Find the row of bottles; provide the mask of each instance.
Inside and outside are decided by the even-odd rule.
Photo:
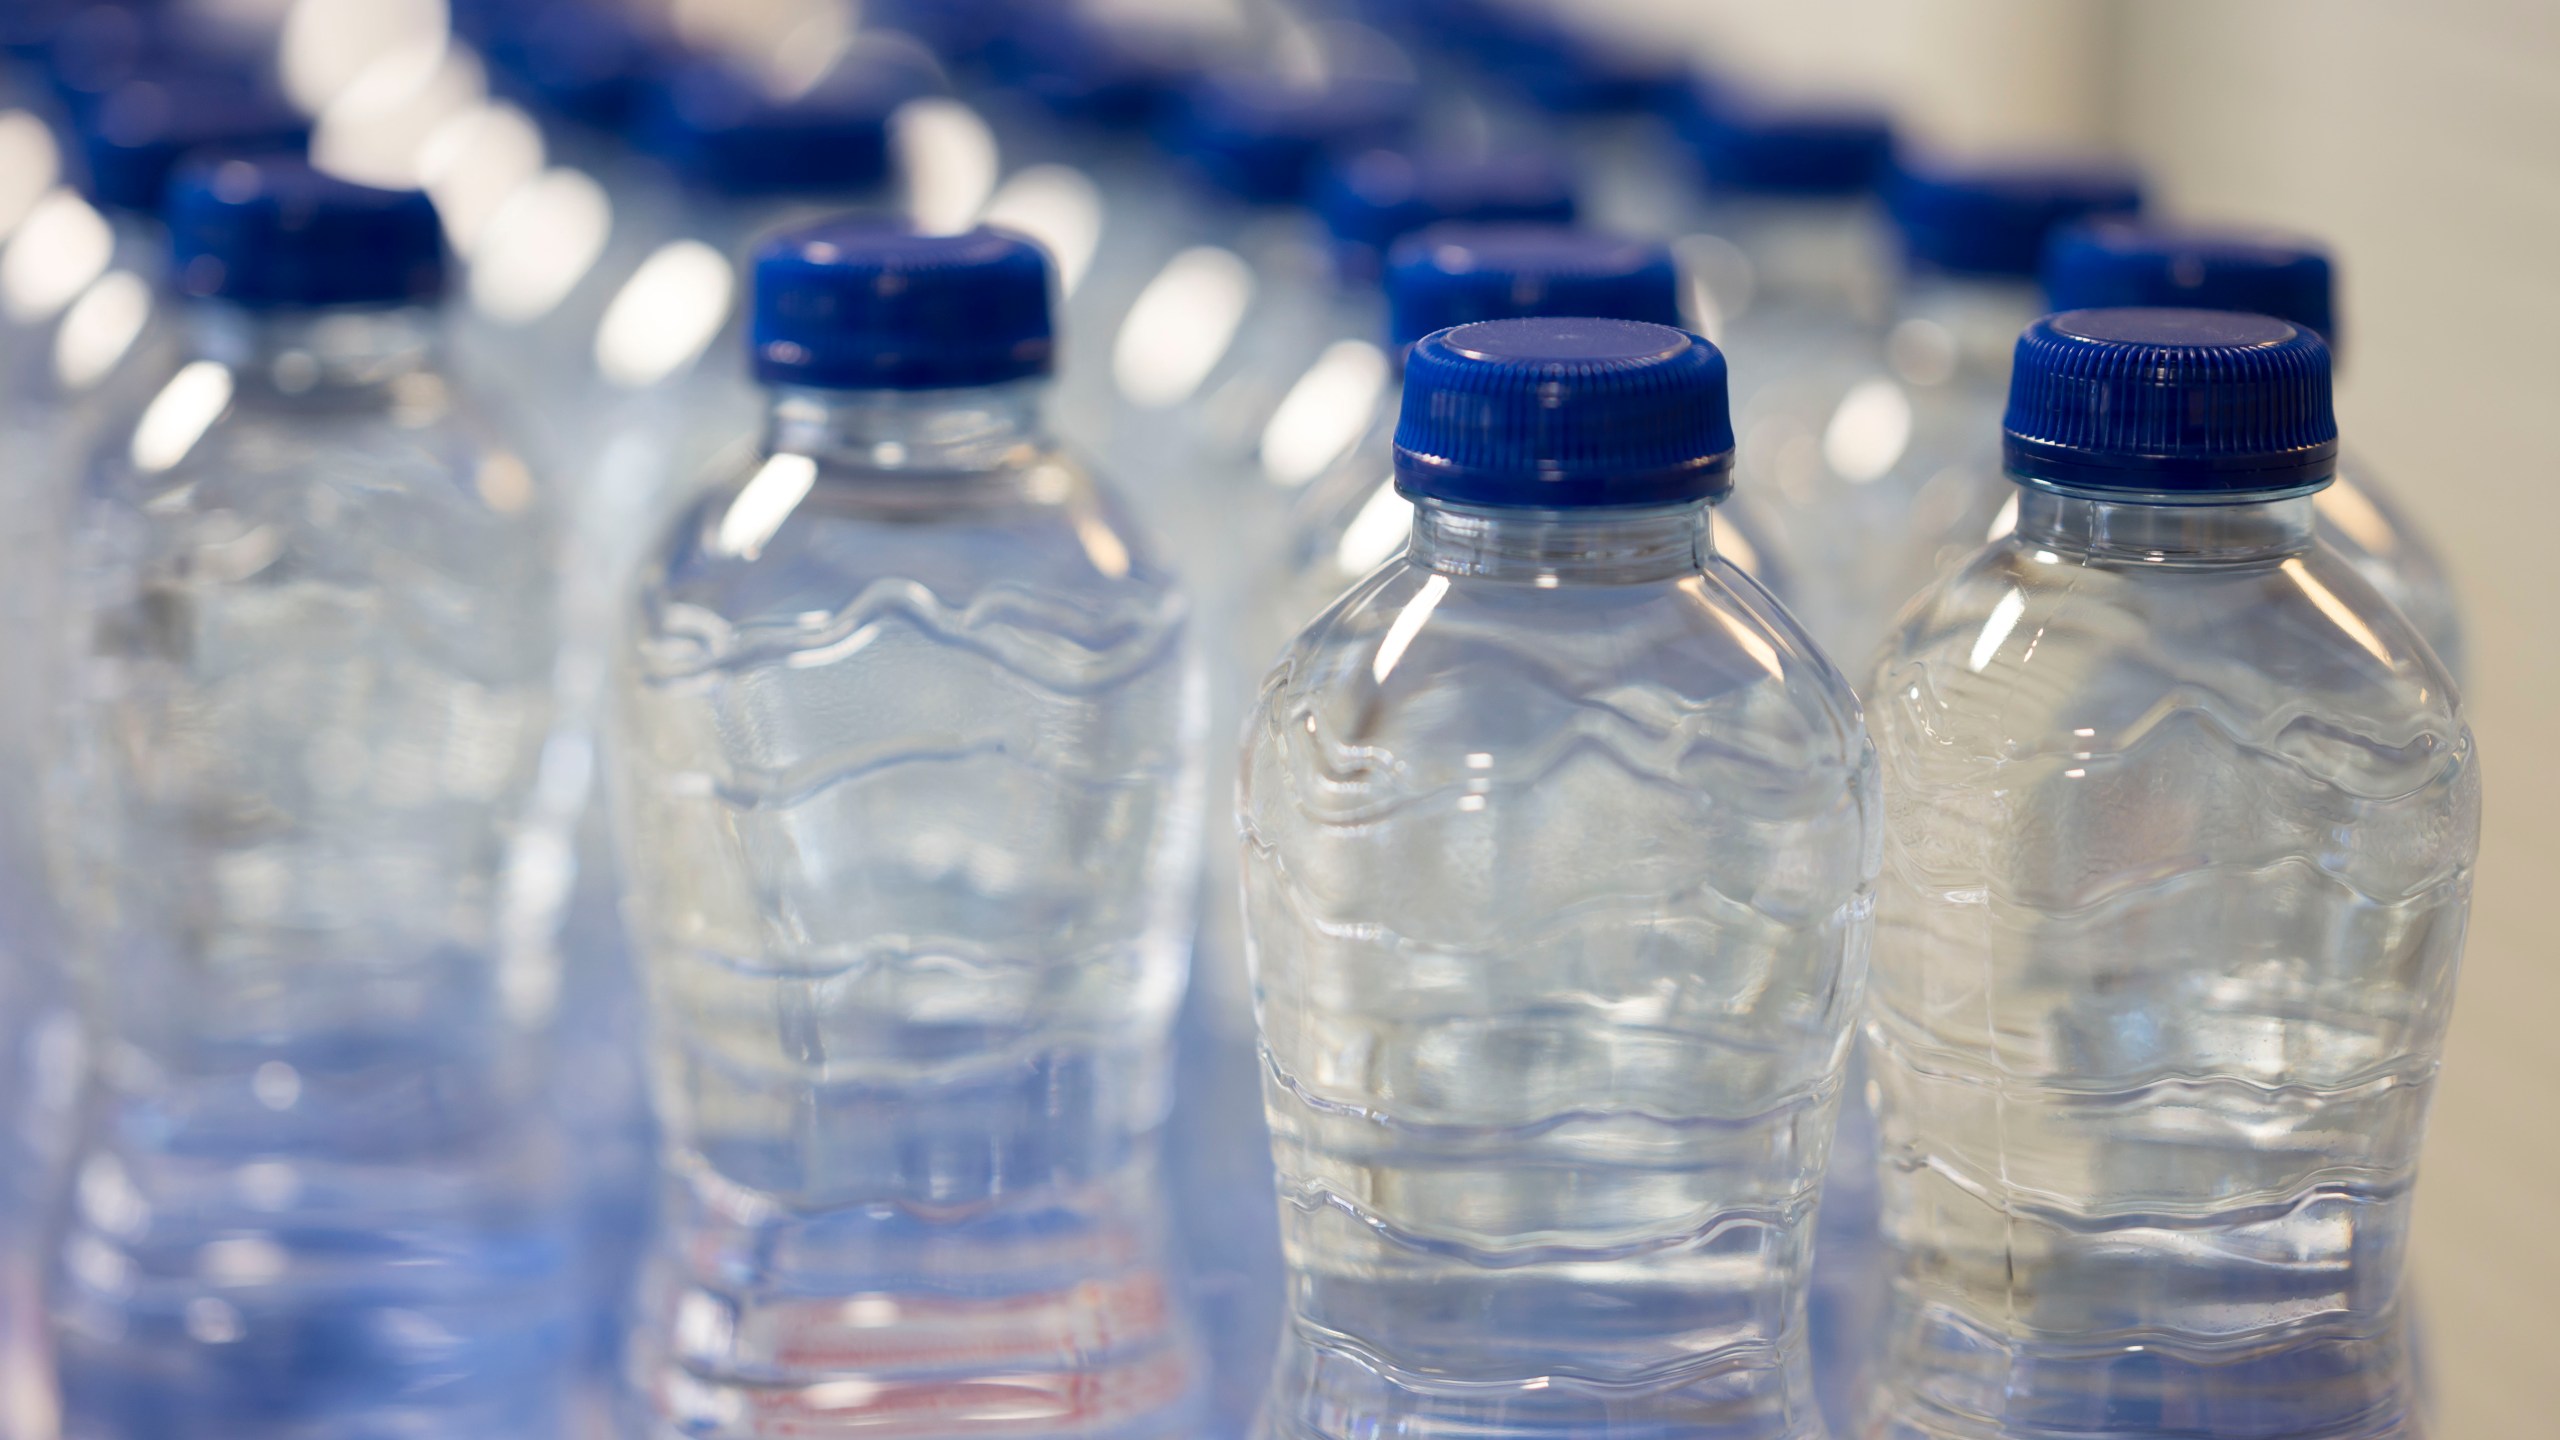
[[[368,184],[348,106],[288,105],[225,36],[114,6],[72,6],[0,137],[43,169],[0,231],[7,492],[5,861],[9,1201],[0,1214],[0,1433],[104,1439],[301,1435],[2385,1436],[2419,1427],[2399,1251],[2465,912],[2479,800],[2448,581],[2398,503],[2338,447],[2328,403],[2333,276],[2317,245],[2150,221],[2119,167],[1901,154],[1884,116],[1707,87],[1506,6],[1388,5],[1370,27],[1278,5],[1206,22],[1147,7],[882,6],[907,33],[736,19],[719,48],[643,7],[574,1],[454,14],[510,95],[469,97]]]

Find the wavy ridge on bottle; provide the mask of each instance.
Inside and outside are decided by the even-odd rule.
[[[1813,1084],[1779,1095],[1766,1109],[1740,1116],[1709,1114],[1670,1115],[1630,1106],[1580,1107],[1544,1113],[1499,1126],[1415,1120],[1396,1116],[1381,1110],[1319,1095],[1286,1070],[1266,1046],[1262,1053],[1267,1080],[1309,1110],[1328,1117],[1355,1121],[1401,1140],[1441,1143],[1479,1139],[1497,1143],[1533,1141],[1573,1126],[1633,1124],[1675,1132],[1694,1131],[1735,1133],[1781,1126],[1836,1100],[1841,1086],[1837,1077],[1818,1078]]]
[[[1554,948],[1578,932],[1635,924],[1657,930],[1671,916],[1693,925],[1752,929],[1772,947],[1846,926],[1860,919],[1871,905],[1871,895],[1863,889],[1830,911],[1793,921],[1728,896],[1707,876],[1680,890],[1589,895],[1548,909],[1544,922],[1525,930],[1506,930],[1497,945],[1470,938],[1435,942],[1403,934],[1379,918],[1352,919],[1331,914],[1251,818],[1241,823],[1241,842],[1250,858],[1277,881],[1271,888],[1289,916],[1303,923],[1308,933],[1392,955],[1458,954],[1489,964]],[[1691,897],[1706,902],[1702,907],[1689,905]]]
[[[793,626],[733,625],[704,607],[670,600],[654,587],[646,599],[654,638],[642,646],[644,684],[672,687],[769,665],[803,669],[832,665],[860,652],[884,626],[903,624],[939,645],[978,656],[1038,690],[1062,697],[1085,698],[1117,687],[1167,659],[1181,643],[1191,612],[1177,592],[1157,588],[1108,612],[1069,611],[1038,589],[999,581],[976,592],[965,605],[954,606],[919,581],[885,578],[869,582],[843,607],[804,617]]]

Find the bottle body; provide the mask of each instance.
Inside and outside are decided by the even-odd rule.
[[[419,311],[320,312],[282,320],[204,306],[195,352],[132,423],[110,426],[83,498],[75,574],[74,877],[98,1090],[76,1152],[71,1202],[53,1258],[66,1436],[224,1436],[429,1423],[533,1437],[558,1424],[568,1327],[557,1303],[569,1240],[554,1156],[536,1104],[553,976],[510,944],[503,918],[552,698],[551,536],[545,499],[522,462],[478,428],[432,362],[432,321]]]
[[[1240,799],[1245,885],[1293,1307],[1267,1415],[1274,1435],[1817,1435],[1802,1333],[1810,1227],[1864,964],[1876,808],[1872,765],[1849,690],[1765,593],[1706,548],[1706,507],[1563,520],[1547,512],[1483,513],[1427,503],[1410,551],[1357,587],[1304,634],[1268,680],[1251,729]]]
[[[1910,609],[1878,674],[1874,722],[1891,794],[1869,1035],[1885,1162],[1884,1230],[1895,1262],[1889,1344],[1868,1430],[1894,1436],[2152,1435],[2167,1431],[2329,1437],[2419,1434],[2404,1340],[2401,1267],[2418,1144],[2452,998],[2478,830],[2478,765],[2446,674],[2401,618],[2314,536],[2313,500],[2175,506],[2082,499],[2022,486],[2017,527]]]
[[[657,1030],[653,1066],[666,1133],[669,1199],[643,1293],[630,1363],[648,1434],[886,1433],[1030,1408],[1084,1434],[1173,1434],[1190,1404],[1195,1367],[1161,1264],[1152,1141],[1167,1102],[1168,1033],[1185,984],[1189,868],[1196,854],[1198,685],[1186,656],[1185,603],[1108,496],[1036,434],[1030,389],[958,392],[782,392],[763,453],[689,512],[644,578],[636,642],[620,689],[621,822]]]

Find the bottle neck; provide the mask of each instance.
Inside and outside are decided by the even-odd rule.
[[[1698,572],[1714,553],[1710,505],[1704,502],[1666,507],[1620,507],[1566,510],[1479,508],[1425,498],[1416,502],[1408,561],[1441,574],[1528,582],[1547,589],[1562,584],[1622,584],[1658,581]]]
[[[2300,494],[2231,503],[2181,503],[2067,494],[2028,484],[2019,486],[2016,538],[2023,546],[2090,558],[2184,568],[2268,563],[2302,553],[2313,545],[2316,508],[2314,495]]]
[[[426,306],[354,307],[262,311],[219,301],[195,301],[188,308],[185,324],[195,357],[227,365],[242,388],[261,388],[286,397],[333,398],[360,397],[435,368],[441,359],[442,337],[436,311]]]
[[[830,470],[945,475],[979,473],[1016,468],[1047,446],[1040,408],[1046,382],[1033,379],[982,387],[927,390],[832,390],[784,386],[769,391],[764,440],[769,453],[804,455]]]
[[[1866,195],[1806,196],[1744,194],[1715,199],[1712,209],[1714,231],[1734,245],[1749,264],[1750,305],[1819,305],[1849,308],[1871,316],[1880,299],[1875,277],[1883,270],[1880,239],[1872,198]]]
[[[2005,384],[2020,332],[2045,312],[2041,291],[2031,278],[1973,275],[1914,268],[1904,275],[1897,295],[1893,343],[1898,365],[1939,373],[1909,378],[1940,380],[1961,376]]]

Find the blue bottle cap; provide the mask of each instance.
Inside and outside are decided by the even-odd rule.
[[[2043,282],[2050,303],[2056,310],[2125,307],[2171,307],[2240,311],[2273,316],[2318,333],[2336,349],[2333,268],[2328,251],[2315,242],[2273,233],[2106,219],[2057,231],[2044,256]]]
[[[1070,4],[1023,16],[987,49],[992,70],[1002,79],[1051,113],[1075,120],[1113,128],[1144,128],[1160,120],[1185,85],[1195,82],[1208,58],[1207,42],[1200,33],[1177,27],[1110,21]]]
[[[1313,203],[1339,245],[1346,271],[1374,278],[1388,248],[1406,235],[1443,222],[1571,224],[1575,216],[1575,200],[1565,167],[1557,155],[1532,147],[1495,155],[1385,149],[1367,150],[1327,165],[1314,185]]]
[[[2007,469],[2020,479],[2058,489],[2205,500],[2255,498],[2317,490],[2334,475],[2339,436],[2332,409],[2330,351],[2316,333],[2275,318],[2222,311],[2130,308],[2070,311],[2030,325],[2017,344],[2004,432]]]
[[[697,61],[680,67],[651,89],[635,124],[637,145],[666,161],[684,180],[712,191],[734,195],[843,194],[877,188],[890,176],[889,121],[897,106],[917,95],[910,76],[887,76],[860,66],[839,70],[805,93],[778,97],[749,76],[721,63]]]
[[[1633,321],[1676,327],[1681,324],[1679,271],[1667,245],[1563,227],[1443,225],[1404,238],[1391,252],[1386,275],[1392,340],[1403,348],[1436,331],[1488,320],[1575,316]]]
[[[1396,484],[1404,495],[1468,505],[1549,509],[1680,504],[1717,499],[1730,491],[1733,450],[1724,355],[1702,337],[1670,327],[1611,319],[1537,318],[1480,322],[1434,333],[1416,344],[1407,357],[1402,411],[1395,441]]]
[[[892,224],[851,216],[784,231],[759,247],[755,269],[752,338],[756,375],[766,384],[835,389],[931,390],[990,385],[1049,374],[1053,358],[1049,262],[1036,243],[1008,232],[984,228],[957,235],[926,235]]]
[[[648,25],[628,7],[572,0],[530,8],[491,7],[478,25],[482,54],[500,88],[536,109],[593,127],[618,131],[630,126],[657,84],[682,62],[674,39]]]
[[[447,272],[442,232],[432,202],[421,192],[376,189],[323,174],[297,158],[208,156],[181,163],[162,211],[171,233],[174,276],[181,292],[260,309],[431,303],[444,292]]]
[[[2142,204],[2141,180],[2128,166],[2099,162],[2009,162],[1961,165],[1905,160],[1885,184],[1888,205],[1903,237],[1906,255],[1915,264],[1961,274],[2033,278],[2050,234],[2061,225],[2096,216],[2134,214]]]
[[[216,149],[235,153],[302,152],[308,145],[308,123],[282,100],[228,76],[174,75],[163,78],[130,80],[107,94],[90,112],[80,130],[91,200],[103,207],[146,213],[158,210],[168,192],[171,177],[184,157],[199,150]]]
[[[1227,72],[1206,76],[1185,87],[1158,128],[1162,143],[1206,183],[1250,202],[1285,203],[1305,197],[1316,166],[1326,155],[1394,141],[1414,121],[1419,93],[1409,78],[1375,73],[1343,74],[1314,85],[1258,72]]]
[[[1849,104],[1797,103],[1742,95],[1725,86],[1699,87],[1684,128],[1712,190],[1731,193],[1800,196],[1852,195],[1872,189],[1892,165],[1894,138],[1890,118],[1881,110]]]

